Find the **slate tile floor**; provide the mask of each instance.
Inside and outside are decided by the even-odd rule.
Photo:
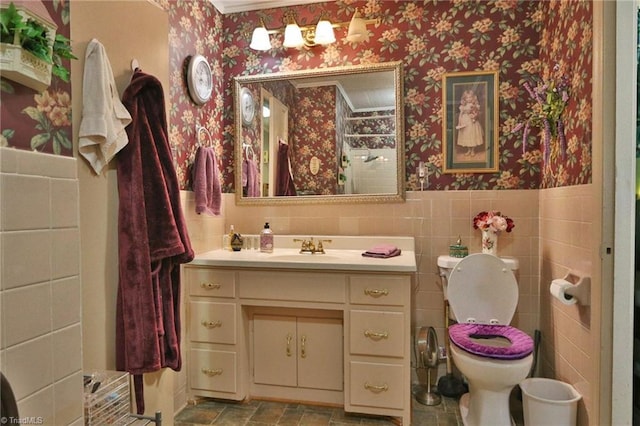
[[[229,426],[273,426],[277,425],[286,426],[371,426],[398,425],[398,420],[384,417],[366,416],[345,413],[341,408],[279,402],[254,400],[246,403],[236,403],[210,399],[200,399],[197,405],[189,405],[176,415],[174,426],[181,426],[222,425]],[[413,400],[413,426],[462,426],[457,399],[444,397],[441,404],[434,406],[426,406]],[[511,400],[513,418],[517,426],[523,426],[521,401],[513,393]]]
[[[385,417],[355,415],[345,413],[342,408],[255,400],[245,403],[233,403],[211,399],[201,399],[196,406],[188,406],[175,417],[175,426],[221,425],[230,426],[270,426],[274,425],[291,426],[347,426],[362,425],[373,426],[398,425],[398,420]],[[413,425],[454,426],[462,425],[458,408],[458,401],[453,398],[444,398],[440,405],[429,407],[414,401],[413,410]]]

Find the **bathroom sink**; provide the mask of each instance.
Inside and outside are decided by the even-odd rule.
[[[269,257],[271,261],[280,261],[303,262],[324,262],[335,261],[341,258],[340,257],[328,254],[318,254],[299,253],[295,254],[275,254]]]
[[[277,235],[274,240],[275,250],[271,253],[264,253],[254,249],[244,249],[237,252],[221,249],[198,254],[191,263],[196,265],[228,267],[293,269],[303,270],[308,269],[369,271],[412,272],[417,271],[413,237],[371,237],[315,236],[316,241],[323,240],[332,240],[325,247],[325,254],[300,253],[300,239],[309,237],[295,235],[283,236]],[[372,246],[379,243],[396,244],[403,251],[400,256],[384,259],[365,257],[361,254]]]

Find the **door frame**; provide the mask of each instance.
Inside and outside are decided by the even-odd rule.
[[[611,395],[611,399],[602,398],[600,419],[604,420],[609,408],[608,424],[632,424],[633,410],[633,373],[635,246],[636,166],[636,91],[628,89],[637,87],[637,1],[618,1],[607,6],[615,8],[615,33],[607,32],[609,37],[615,37],[615,127],[614,162],[605,162],[604,167],[613,177],[615,198],[613,216],[614,240],[613,249],[614,257],[611,324],[602,324],[603,348],[609,347],[605,341],[607,325],[612,332],[610,369],[605,364],[601,365],[601,383],[610,381],[611,387],[608,392],[601,395]],[[603,211],[607,211],[604,204]]]

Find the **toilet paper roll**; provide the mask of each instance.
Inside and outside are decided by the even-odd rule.
[[[556,279],[551,282],[550,288],[550,292],[552,296],[559,300],[566,305],[572,305],[577,303],[577,299],[574,297],[566,293],[566,291],[574,286],[573,284],[563,279]]]

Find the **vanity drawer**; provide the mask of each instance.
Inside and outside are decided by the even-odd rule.
[[[209,268],[185,268],[187,280],[189,284],[189,294],[195,296],[224,297],[232,298],[235,297],[235,272],[231,271],[218,270]]]
[[[190,340],[194,341],[215,343],[232,344],[236,344],[236,305],[231,303],[197,302],[192,301],[189,305],[190,311]]]
[[[240,271],[239,276],[240,287],[239,292],[240,298],[269,300],[300,301],[306,302],[310,301],[324,303],[344,303],[346,296],[345,288],[346,284],[346,276],[342,274],[291,272],[286,273],[278,272],[266,272]]]
[[[236,352],[193,349],[190,352],[190,388],[195,389],[235,393],[237,389],[236,372]]]
[[[368,311],[352,310],[350,314],[350,350],[351,354],[357,354],[396,357],[400,358],[404,356],[404,314],[400,312]]]
[[[410,277],[400,276],[360,275],[353,275],[349,277],[350,287],[350,302],[356,304],[403,306],[408,301],[411,288],[411,281]]]
[[[352,405],[358,405],[380,408],[403,409],[403,391],[404,372],[403,365],[376,363],[359,362],[353,361],[350,364],[350,401]]]

